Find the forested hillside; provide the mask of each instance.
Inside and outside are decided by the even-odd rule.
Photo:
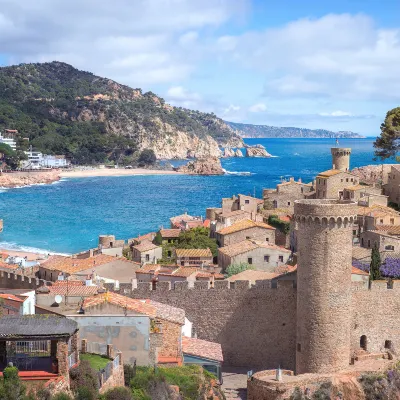
[[[219,145],[241,146],[242,142],[230,127],[214,115],[170,106],[152,92],[142,93],[141,89],[134,89],[117,83],[109,79],[98,77],[89,72],[80,71],[65,63],[51,62],[52,63],[28,64],[0,68],[0,131],[7,129],[17,129],[20,133],[19,144],[27,143],[22,138],[29,138],[29,144],[38,150],[51,154],[65,154],[76,163],[86,163],[112,161],[129,164],[136,159],[140,151],[146,148],[153,149],[158,158],[185,158],[188,154],[194,156],[219,155]]]

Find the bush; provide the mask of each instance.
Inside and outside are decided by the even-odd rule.
[[[18,376],[18,369],[15,367],[6,367],[3,372],[3,378],[0,382],[0,399],[9,400],[23,400],[27,399],[26,395],[26,387],[20,380]]]
[[[66,393],[58,393],[54,395],[51,399],[52,400],[74,400],[73,398]]]
[[[140,154],[138,160],[139,166],[145,166],[152,165],[157,161],[156,156],[153,150],[151,149],[144,149]]]
[[[102,400],[131,400],[133,399],[131,391],[128,388],[124,387],[115,387],[104,393],[103,397],[102,395]]]
[[[290,223],[285,221],[280,220],[278,216],[276,215],[270,215],[268,218],[268,224],[278,229],[286,235],[290,232]]]
[[[70,370],[70,383],[71,389],[76,395],[77,400],[92,400],[96,399],[98,395],[99,385],[99,381],[97,372],[91,367],[89,362],[85,360],[81,360],[80,365]]]
[[[251,265],[247,263],[241,262],[243,263],[233,264],[229,265],[226,270],[226,273],[228,277],[230,277],[246,270],[252,270],[256,269]]]

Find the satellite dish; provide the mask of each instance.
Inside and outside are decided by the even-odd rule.
[[[55,301],[58,305],[59,304],[62,302],[62,296],[60,295],[56,295],[55,297]]]

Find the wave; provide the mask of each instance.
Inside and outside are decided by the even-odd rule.
[[[250,172],[245,171],[241,172],[235,171],[228,171],[225,169],[223,169],[223,172],[227,175],[232,175],[245,176],[243,175],[248,176],[253,174]]]
[[[42,254],[47,255],[47,254],[54,255],[70,256],[72,254],[65,253],[55,252],[44,249],[27,246],[21,245],[15,244],[17,243],[7,242],[0,242],[0,248],[5,250],[16,251],[32,253]]]
[[[281,156],[271,155],[267,158],[278,158]]]

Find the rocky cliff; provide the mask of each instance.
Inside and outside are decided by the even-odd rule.
[[[191,161],[186,165],[179,168],[178,171],[184,173],[194,175],[223,175],[224,171],[222,168],[219,158],[215,157],[209,157],[207,158],[199,159]]]
[[[225,122],[212,113],[205,113],[171,106],[152,92],[142,93],[142,89],[133,89],[106,78],[96,76],[88,72],[80,71],[67,64],[59,62],[37,64],[29,64],[0,68],[0,131],[7,128],[16,129],[38,150],[48,153],[64,154],[77,163],[86,163],[112,161],[128,164],[132,162],[140,151],[146,148],[154,150],[157,158],[175,158],[221,156],[219,146],[242,147],[244,142]]]
[[[259,145],[255,145],[257,146],[247,146],[246,149],[246,157],[271,157],[271,154],[268,153],[264,147],[265,146]]]

